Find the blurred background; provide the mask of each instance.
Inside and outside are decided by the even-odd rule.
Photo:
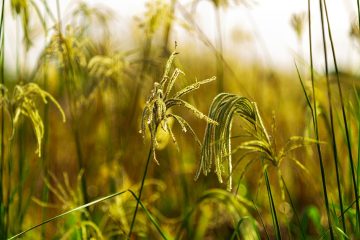
[[[36,127],[28,115],[16,122],[15,132],[12,136],[12,117],[2,113],[4,146],[2,150],[3,162],[10,165],[3,167],[2,191],[10,193],[4,199],[8,237],[61,213],[111,193],[132,189],[137,193],[142,177],[150,145],[149,137],[143,139],[140,133],[142,113],[155,82],[160,82],[169,56],[176,49],[175,65],[186,74],[178,78],[174,86],[174,93],[197,81],[216,76],[218,80],[204,85],[183,98],[206,115],[212,101],[218,93],[225,92],[237,94],[256,102],[265,125],[278,152],[293,135],[315,138],[311,115],[306,98],[315,99],[311,92],[310,53],[307,2],[298,0],[238,0],[141,0],[69,1],[13,0],[3,2],[2,8],[4,12],[2,47],[4,74],[2,85],[6,86],[10,99],[17,84],[36,83],[58,101],[65,113],[66,123],[62,123],[61,114],[51,101],[44,105],[40,98],[33,102],[43,123],[44,133],[41,143],[41,156],[35,152],[37,148]],[[213,172],[194,181],[194,177],[200,163],[200,149],[189,132],[184,133],[174,121],[171,127],[179,146],[179,152],[168,133],[158,132],[157,164],[151,160],[141,200],[168,236],[184,239],[230,239],[243,216],[249,216],[241,229],[244,239],[274,238],[273,223],[263,176],[262,166],[255,156],[241,159],[242,151],[234,154],[234,188],[232,192],[226,192],[226,184],[219,183]],[[314,143],[296,150],[279,166],[269,167],[269,176],[279,217],[281,234],[286,238],[318,237],[326,233],[327,219],[323,202],[319,164]],[[129,193],[117,197],[37,228],[25,235],[24,239],[79,239],[88,237],[111,239],[126,239],[136,201]],[[329,1],[327,7],[339,71],[346,101],[347,114],[354,148],[352,154],[357,156],[358,122],[359,36],[356,1],[339,1]],[[319,113],[320,135],[331,201],[338,202],[331,139],[326,82],[319,4],[312,0],[312,47]],[[339,94],[335,92],[333,105],[344,200],[349,205],[353,197],[344,129],[341,122]],[[150,224],[146,212],[139,210],[133,239],[160,239],[157,228]],[[202,141],[207,123],[182,108],[173,109],[187,121]],[[232,145],[237,146],[242,140],[242,123],[234,118]],[[330,90],[336,87],[334,63],[329,61]],[[279,179],[279,168],[287,185],[288,193],[283,198],[284,187]],[[246,166],[249,161],[254,161],[254,165]],[[329,60],[332,52],[328,44]]]

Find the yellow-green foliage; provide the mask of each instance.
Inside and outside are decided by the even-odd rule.
[[[32,124],[35,134],[37,140],[38,146],[36,151],[39,157],[41,156],[42,141],[44,134],[44,125],[42,119],[40,115],[36,101],[38,98],[43,101],[43,103],[47,104],[49,99],[57,107],[61,114],[63,122],[65,122],[65,114],[59,103],[47,92],[41,89],[37,84],[33,83],[29,83],[24,85],[15,85],[12,96],[8,96],[8,92],[5,86],[1,84],[1,88],[5,93],[2,98],[1,102],[6,104],[6,108],[12,117],[13,134],[15,131],[16,127],[19,120],[22,115],[29,118]]]
[[[298,76],[293,68],[288,72],[270,67],[270,59],[264,58],[262,62],[252,63],[232,54],[236,52],[219,35],[230,36],[222,21],[237,3],[246,3],[250,1],[211,0],[207,4],[214,7],[219,31],[215,41],[202,29],[204,22],[197,22],[198,0],[187,4],[177,0],[147,1],[144,11],[128,22],[113,11],[86,1],[73,1],[66,7],[59,1],[10,0],[6,2],[4,22],[15,19],[25,41],[9,41],[6,33],[12,29],[2,26],[1,66],[0,105],[2,112],[0,120],[0,236],[12,237],[23,230],[31,230],[21,235],[26,239],[83,239],[100,238],[161,239],[275,239],[281,233],[283,239],[316,239],[329,237],[327,221],[330,217],[338,238],[358,238],[353,187],[348,159],[349,153],[338,91],[335,85],[336,73],[330,73],[330,87],[333,94],[330,103],[324,74],[316,72],[313,86],[306,55],[308,51],[299,47],[302,62]],[[359,145],[359,94],[358,73],[343,68],[340,74],[340,82],[344,92],[344,104],[355,169],[359,173],[360,165],[357,157]],[[305,15],[299,12],[288,19],[301,45],[307,32]],[[250,41],[236,43],[240,51],[244,46],[250,51],[259,40],[250,30]],[[359,35],[358,23],[352,22],[349,35],[358,45]],[[342,190],[346,237],[342,232],[343,217],[340,213],[338,187]],[[325,183],[321,179],[317,152],[314,147],[319,147],[322,154]],[[15,73],[11,68],[8,54],[13,48],[18,62]],[[325,185],[327,188],[331,212],[327,214],[322,198]],[[43,46],[38,61],[30,57],[34,46]],[[334,166],[333,136],[337,144],[338,168]],[[146,155],[162,166],[149,165],[144,174]],[[335,130],[330,129],[329,106],[332,106]],[[317,118],[319,140],[314,140],[315,132],[312,116]],[[60,124],[57,110],[65,121],[66,112],[68,124]],[[36,155],[28,139],[35,139]],[[181,39],[173,53],[170,46]],[[184,32],[188,32],[188,41],[179,36]],[[56,108],[48,108],[47,102],[52,102]],[[41,161],[27,161],[39,156]],[[216,89],[215,79],[222,83]],[[178,135],[190,131],[190,136]],[[336,177],[337,170],[340,179],[339,186]],[[29,120],[29,124],[21,124],[23,120]],[[299,76],[304,79],[301,87]],[[227,89],[225,94],[218,89]],[[208,176],[200,178],[201,173]]]

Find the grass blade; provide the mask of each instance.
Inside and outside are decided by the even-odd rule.
[[[310,66],[311,82],[312,86],[313,102],[313,125],[314,127],[316,140],[319,141],[319,133],[318,124],[316,102],[316,95],[314,79],[314,67],[313,62],[312,39],[312,34],[311,13],[311,9],[310,0],[308,0],[308,29],[309,39],[310,61]],[[334,237],[331,223],[329,205],[327,188],[326,183],[325,169],[324,168],[323,159],[321,150],[320,145],[317,144],[317,149],[321,174],[322,184],[323,193],[327,216],[331,239],[334,239]]]
[[[131,236],[135,222],[137,214],[139,204],[140,204],[141,197],[145,180],[147,174],[148,168],[152,153],[153,146],[150,146],[150,147],[147,160],[144,171],[138,196],[138,198],[136,197],[134,198],[138,200],[137,201],[136,207],[134,212],[131,224],[128,236],[128,239],[132,238],[131,237]],[[151,145],[153,144],[152,142]]]
[[[290,203],[291,206],[294,212],[297,223],[298,222],[301,233],[301,235],[302,239],[306,239],[304,234],[305,230],[302,227],[302,223],[301,225],[300,219],[295,208],[295,206],[291,197],[290,193],[286,184],[282,176],[281,175],[281,179],[283,183],[286,193],[288,196]]]
[[[267,189],[268,197],[271,210],[271,213],[273,221],[276,238],[277,239],[282,239],[281,237],[281,233],[279,223],[277,216],[276,210],[274,202],[271,188],[268,176],[267,170],[265,169],[264,171],[264,175]]]
[[[330,41],[333,59],[336,75],[337,86],[338,88],[340,99],[342,114],[343,119],[344,123],[346,136],[346,140],[348,151],[351,170],[351,175],[353,183],[354,195],[357,196],[359,195],[358,192],[354,162],[352,154],[352,149],[349,131],[347,118],[346,115],[343,95],[339,77],[339,73],[337,63],[335,51],[334,44],[331,31],[329,19],[327,8],[326,1],[324,0],[324,7],[327,23],[328,29],[328,33]],[[356,205],[357,223],[357,227],[359,227],[360,219],[360,212],[359,201],[357,197],[356,198]],[[340,201],[341,210],[343,213],[343,205]],[[346,235],[346,230],[344,225],[344,231]],[[343,223],[344,224],[345,223],[345,219],[344,218]]]
[[[7,236],[6,229],[5,214],[5,208],[3,192],[4,190],[3,185],[4,181],[5,153],[4,154],[5,148],[5,139],[4,135],[5,131],[5,118],[4,120],[5,110],[3,104],[1,107],[1,127],[0,132],[1,130],[0,149],[0,236]],[[5,53],[4,42],[4,18],[5,0],[2,0],[1,18],[0,23],[0,69],[1,83],[4,87],[5,82],[4,63],[5,59],[4,58]],[[5,93],[5,89],[1,89],[1,97],[3,98]]]
[[[137,198],[135,193],[131,190],[128,190],[133,196],[137,201],[143,209],[146,215],[156,228],[160,234],[163,238],[164,239],[168,239],[168,238],[162,230],[159,224],[151,214],[145,207],[141,201],[140,198],[141,197]]]
[[[51,218],[26,230],[9,238],[8,240],[16,239],[30,231],[50,222],[54,221],[65,216],[88,207],[94,205],[112,198],[127,192],[127,190],[119,192],[118,192],[104,197],[93,201],[89,203],[85,204],[70,210]]]

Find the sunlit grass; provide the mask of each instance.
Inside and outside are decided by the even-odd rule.
[[[289,20],[300,43],[305,36],[309,42],[309,57],[298,59],[290,73],[243,63],[237,56],[225,56],[221,17],[233,4],[229,1],[212,1],[217,25],[215,41],[204,35],[195,19],[196,1],[188,6],[179,1],[148,1],[144,13],[135,20],[137,25],[132,26],[136,40],[129,45],[120,43],[114,37],[117,30],[111,25],[116,12],[82,2],[65,11],[58,0],[54,9],[45,1],[3,1],[0,25],[1,55],[0,138],[0,236],[5,239],[132,239],[357,239],[359,235],[359,165],[359,87],[357,73],[343,73],[337,58],[331,23],[336,16],[329,12],[325,0],[314,3],[308,2],[308,12],[296,15]],[[19,29],[16,56],[18,62],[14,73],[5,56],[5,47],[10,46],[4,37],[8,20],[16,20]],[[321,26],[324,55],[324,71],[314,69],[319,59],[313,57],[313,37],[316,23]],[[40,38],[43,44],[41,53],[35,65],[20,61]],[[177,28],[192,33],[199,42],[184,43],[175,41]],[[349,23],[351,37],[358,40],[358,24]],[[318,9],[322,19],[313,19],[312,10]],[[307,51],[300,45],[301,56]]]

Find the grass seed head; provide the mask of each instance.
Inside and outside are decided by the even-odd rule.
[[[153,151],[154,160],[158,163],[156,157],[155,150],[158,145],[157,136],[157,130],[159,126],[167,133],[169,133],[174,143],[177,145],[177,142],[169,124],[169,120],[172,119],[180,125],[183,132],[190,130],[196,142],[197,142],[201,145],[196,134],[189,124],[180,116],[170,112],[170,109],[175,106],[181,106],[193,113],[197,118],[202,119],[211,124],[217,124],[217,122],[208,117],[189,103],[181,99],[182,96],[199,88],[203,84],[208,83],[215,80],[215,77],[198,82],[190,85],[172,95],[171,92],[176,81],[180,75],[185,75],[184,72],[177,68],[170,74],[175,56],[179,53],[173,52],[170,56],[166,64],[163,76],[160,82],[155,82],[147,101],[142,114],[141,127],[140,133],[141,133],[144,139],[146,134],[146,129],[149,129]]]

